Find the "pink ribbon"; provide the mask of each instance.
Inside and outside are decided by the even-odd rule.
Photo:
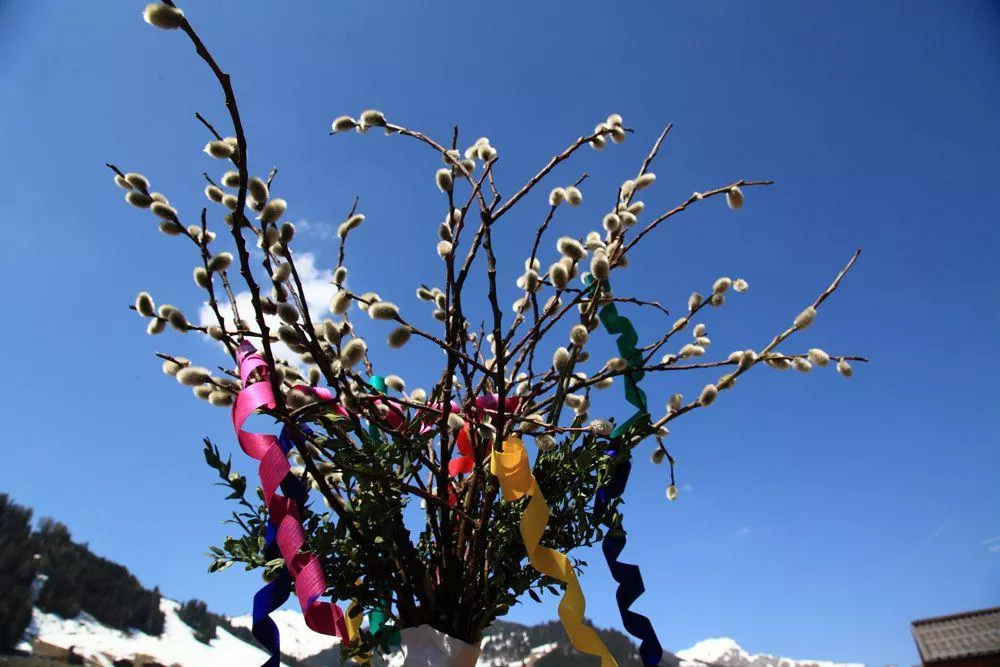
[[[290,472],[288,458],[275,435],[247,432],[241,428],[249,416],[260,409],[270,409],[276,406],[266,364],[250,343],[243,342],[236,353],[244,389],[239,392],[232,410],[232,417],[238,440],[244,452],[260,462],[259,473],[265,500],[273,523],[277,525],[276,540],[280,552],[295,584],[295,589],[307,626],[318,633],[339,637],[345,643],[349,639],[343,611],[336,603],[318,601],[325,594],[327,586],[320,562],[315,554],[299,552],[306,541],[298,509],[293,501],[277,493],[280,484]],[[258,381],[248,385],[248,380],[255,371],[259,371]]]

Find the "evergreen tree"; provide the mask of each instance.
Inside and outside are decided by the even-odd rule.
[[[8,653],[20,640],[30,621],[32,608],[31,587],[36,571],[33,557],[34,547],[30,528],[31,510],[13,503],[7,494],[0,494],[0,653]]]

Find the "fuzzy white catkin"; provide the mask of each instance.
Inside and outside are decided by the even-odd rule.
[[[743,358],[744,354],[742,350],[738,350],[733,352],[728,355],[727,360],[731,362],[741,363]]]
[[[135,306],[138,313],[145,317],[152,317],[154,314],[154,303],[151,295],[147,292],[143,291],[138,294],[135,301]]]
[[[225,391],[215,390],[210,393],[208,397],[209,404],[219,407],[227,407],[231,406],[234,400],[232,394]]]
[[[666,497],[671,501],[675,501],[678,497],[679,494],[676,486],[672,484],[667,487],[666,493]]]
[[[384,378],[387,387],[402,394],[405,390],[405,382],[400,376],[392,374]]]
[[[159,201],[155,201],[150,205],[150,210],[161,219],[169,221],[176,222],[177,218],[177,211],[168,204]]]
[[[225,193],[217,186],[210,184],[206,186],[204,191],[207,198],[214,203],[221,203]]]
[[[271,276],[273,281],[281,283],[287,281],[291,275],[291,265],[288,263],[280,263],[275,266]]]
[[[725,302],[725,293],[717,292],[712,294],[709,301],[710,305],[714,307],[721,307]]]
[[[717,294],[721,294],[726,292],[732,284],[731,279],[727,277],[721,277],[717,279],[713,285],[713,292]]]
[[[680,408],[682,404],[683,400],[683,395],[680,393],[675,393],[670,396],[667,402],[667,412],[677,412]]]
[[[650,186],[655,182],[656,178],[655,173],[645,173],[640,176],[635,180],[635,184],[634,186],[635,190],[640,190]]]
[[[540,278],[536,270],[528,269],[522,277],[523,279],[524,289],[530,292],[536,292],[540,286]]]
[[[609,233],[616,233],[622,226],[621,218],[616,213],[608,213],[603,217],[602,224],[603,228]]]
[[[743,207],[744,200],[744,196],[740,188],[734,186],[727,191],[726,198],[727,204],[730,209],[738,210]]]
[[[562,373],[568,366],[570,358],[570,352],[564,347],[558,347],[553,356],[553,366],[558,372]]]
[[[248,192],[251,198],[255,201],[262,204],[267,201],[269,194],[269,190],[267,185],[260,177],[253,177],[248,182]]]
[[[698,338],[706,335],[707,331],[707,326],[703,323],[697,323],[693,330],[693,337]]]
[[[181,310],[172,310],[167,317],[168,322],[174,329],[183,332],[187,332],[189,325],[185,316]]]
[[[236,195],[230,194],[224,194],[222,198],[222,203],[225,207],[231,211],[235,211],[238,205],[238,199]]]
[[[561,290],[565,288],[569,280],[569,272],[565,265],[558,262],[551,265],[549,269],[549,278],[553,285],[557,290]]]
[[[556,242],[556,249],[561,253],[575,262],[578,262],[587,255],[587,251],[579,241],[569,236],[564,236]]]
[[[279,240],[286,245],[292,241],[294,237],[296,229],[293,223],[289,222],[284,222],[279,230]]]
[[[620,372],[626,369],[628,364],[625,360],[619,357],[613,357],[606,362],[605,366],[610,370],[614,372]]]
[[[389,346],[395,349],[401,348],[403,346],[408,342],[412,334],[412,329],[408,326],[401,326],[394,329],[389,335],[387,341]]]
[[[841,359],[837,364],[836,368],[838,373],[847,378],[850,378],[853,374],[853,369],[849,363],[845,359]]]
[[[210,375],[209,371],[203,367],[193,366],[188,366],[179,370],[175,375],[178,382],[184,385],[191,386],[201,385],[209,381]]]
[[[209,261],[207,267],[210,272],[219,272],[227,270],[232,265],[233,256],[227,252],[222,252],[212,257]]]
[[[546,452],[552,450],[555,446],[556,442],[554,437],[549,434],[542,434],[535,437],[536,446],[540,452]]]
[[[624,226],[629,228],[634,226],[638,223],[636,216],[630,212],[626,210],[627,211],[622,211],[618,214],[621,221]]]
[[[162,3],[150,3],[146,5],[143,14],[143,18],[145,22],[155,27],[162,29],[177,29],[183,24],[184,18],[183,11],[174,7],[171,7]]]
[[[635,201],[628,206],[627,211],[633,215],[636,216],[640,215],[643,211],[645,207],[644,201]]]
[[[549,196],[549,204],[554,207],[560,204],[565,201],[566,193],[565,189],[561,187],[556,187],[551,190]]]
[[[359,338],[353,338],[342,348],[340,358],[342,364],[345,367],[351,368],[358,364],[364,357],[367,347],[363,339]]]
[[[591,272],[595,278],[602,281],[608,279],[610,272],[610,265],[609,261],[604,253],[596,254],[591,261],[590,268]]]
[[[569,336],[572,343],[579,348],[585,345],[589,338],[589,333],[586,327],[581,324],[577,324],[571,328]]]
[[[746,293],[749,289],[749,285],[747,281],[742,278],[737,278],[733,283],[733,290],[739,293]]]
[[[210,394],[214,391],[214,387],[209,384],[205,384],[192,387],[192,391],[194,395],[198,398],[202,400],[207,400]]]
[[[699,346],[707,348],[711,345],[711,340],[706,336],[700,336],[694,339],[694,343]]]
[[[811,306],[801,312],[795,319],[793,323],[797,329],[804,329],[810,325],[814,320],[816,316],[816,310]]]
[[[449,428],[454,431],[458,431],[462,429],[465,425],[465,421],[462,417],[455,413],[450,413],[447,419],[447,423]]]
[[[717,398],[718,390],[716,386],[712,384],[708,384],[703,389],[699,397],[699,402],[704,406],[710,405]]]
[[[386,125],[386,119],[384,115],[381,111],[373,109],[362,111],[360,118],[361,123],[367,126],[380,127]]]
[[[391,320],[398,316],[398,308],[396,305],[386,301],[380,301],[368,307],[368,315],[374,320]]]
[[[454,184],[451,170],[446,168],[441,168],[436,171],[435,176],[435,181],[438,188],[443,192],[451,192]]]
[[[788,358],[780,357],[773,357],[769,356],[765,359],[765,363],[776,370],[787,370],[792,367],[792,362]]]
[[[355,120],[349,116],[340,116],[334,119],[331,125],[333,132],[344,132],[352,129],[358,124]]]
[[[127,191],[133,190],[133,186],[129,182],[126,177],[119,174],[114,175],[114,181],[118,186]]]
[[[650,459],[652,463],[658,465],[662,464],[665,459],[666,451],[660,447],[657,447],[652,453]]]
[[[166,326],[166,320],[157,318],[155,318],[150,320],[147,326],[147,334],[152,335],[160,334],[165,330]]]
[[[214,140],[207,143],[204,148],[203,151],[210,156],[217,159],[229,159],[235,154],[235,147],[229,143],[221,140]]]
[[[277,223],[280,217],[284,215],[287,209],[287,203],[284,199],[276,198],[267,202],[267,203],[261,211],[259,218],[260,222],[265,225]]]
[[[574,207],[582,203],[583,196],[581,191],[576,186],[568,186],[565,190],[565,195],[567,203]]]
[[[329,307],[331,311],[338,315],[342,315],[346,313],[350,307],[352,302],[350,294],[347,290],[338,290],[331,299]]]
[[[812,364],[806,358],[800,357],[796,357],[792,360],[792,364],[795,369],[801,372],[808,372],[812,370]]]
[[[211,284],[211,278],[207,270],[203,267],[195,267],[193,270],[193,279],[197,286],[207,289]]]
[[[453,246],[451,242],[445,240],[441,240],[437,245],[437,254],[443,259],[445,259],[451,255],[453,251]]]
[[[299,313],[297,308],[293,304],[287,303],[279,303],[277,306],[277,314],[285,323],[292,324],[299,320]]]
[[[162,369],[164,373],[174,378],[180,370],[190,365],[190,361],[188,359],[181,357],[175,357],[177,358],[165,360],[162,365]]]
[[[125,200],[131,205],[137,208],[144,209],[150,208],[151,204],[153,203],[153,199],[148,195],[143,192],[137,191],[130,191],[125,196]]]
[[[221,181],[224,186],[231,188],[235,188],[239,187],[240,181],[240,177],[238,171],[228,171],[222,176]]]
[[[612,431],[612,425],[609,421],[601,419],[594,419],[589,426],[590,430],[595,434],[606,438]]]
[[[686,344],[678,351],[678,356],[683,359],[704,355],[705,351],[702,346],[691,344]]]
[[[694,292],[689,296],[688,303],[688,307],[689,311],[692,311],[702,304],[703,298],[700,293]]]
[[[823,350],[819,348],[813,348],[808,351],[808,358],[811,363],[823,367],[829,365],[830,358],[828,354]]]

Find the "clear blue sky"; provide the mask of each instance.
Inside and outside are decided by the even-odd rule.
[[[302,245],[327,267],[336,257],[325,235],[359,193],[369,221],[353,242],[352,283],[416,310],[408,283],[435,279],[434,230],[442,207],[431,178],[440,161],[418,145],[377,135],[328,138],[331,118],[375,106],[401,122],[448,140],[453,122],[462,125],[464,145],[484,134],[501,150],[500,189],[509,194],[550,155],[615,111],[637,132],[628,142],[558,170],[551,185],[565,184],[588,170],[584,205],[561,220],[561,231],[578,234],[594,227],[621,179],[633,172],[666,121],[677,124],[655,166],[660,180],[644,200],[659,212],[698,191],[744,178],[774,178],[777,186],[750,191],[739,215],[713,200],[688,212],[639,252],[616,286],[680,311],[691,289],[703,289],[719,275],[745,276],[752,290],[706,318],[717,354],[762,345],[819,292],[858,246],[865,248],[860,263],[811,328],[787,349],[869,355],[849,382],[829,370],[803,375],[757,370],[709,410],[677,421],[670,440],[686,490],[674,505],[663,499],[665,469],[645,464],[645,448],[628,493],[629,559],[643,564],[649,593],[637,606],[652,616],[665,644],[677,650],[708,636],[730,635],[748,649],[800,657],[907,664],[917,660],[907,626],[911,619],[1000,603],[1000,516],[1000,363],[997,356],[1000,146],[1000,9],[988,2],[662,3],[386,3],[197,3],[188,13],[233,76],[251,141],[253,171],[281,167],[274,190],[290,201],[290,218],[310,221]],[[200,438],[209,434],[252,473],[233,441],[224,411],[207,407],[160,373],[153,351],[168,351],[220,364],[214,347],[173,334],[151,339],[127,306],[140,288],[193,312],[198,307],[189,249],[156,233],[150,219],[125,205],[103,162],[142,172],[189,215],[202,205],[200,172],[222,170],[199,151],[207,137],[192,115],[199,110],[223,126],[222,96],[182,36],[148,29],[139,17],[143,2],[0,2],[0,207],[7,262],[0,341],[5,352],[4,451],[0,489],[69,525],[75,536],[176,598],[200,597],[222,613],[246,613],[259,578],[234,571],[207,576],[206,547],[225,536],[228,507],[201,459]],[[539,195],[504,222],[505,281],[513,283],[524,236],[544,210]],[[595,622],[618,627],[613,588],[596,552],[584,582]],[[440,356],[380,354],[383,369],[426,381]],[[711,376],[648,382],[657,403],[675,388],[691,393]],[[510,619],[532,622],[554,617],[554,602],[526,603]],[[654,336],[670,319],[637,317],[640,334]]]

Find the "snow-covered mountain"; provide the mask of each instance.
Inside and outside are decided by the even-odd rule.
[[[155,637],[139,632],[125,632],[104,626],[84,612],[74,619],[66,619],[35,609],[27,638],[62,648],[74,647],[75,652],[101,666],[110,666],[116,660],[148,656],[163,665],[186,667],[254,667],[263,663],[267,655],[261,650],[218,626],[218,637],[205,644],[195,639],[193,630],[178,617],[179,603],[163,598],[160,605],[167,619],[163,636]],[[479,667],[541,667],[576,663],[558,623],[529,626],[499,621],[485,634]],[[797,660],[765,654],[750,654],[729,638],[706,639],[675,654],[667,652],[661,665],[668,667],[860,667],[864,665],[810,660]],[[271,616],[279,626],[283,653],[311,665],[340,665],[337,639],[317,634],[307,628],[299,612],[280,610]],[[625,666],[642,664],[624,636],[615,631],[602,631],[606,641]],[[249,627],[251,618],[247,615],[229,619],[234,627]],[[398,667],[401,663],[401,653],[386,656],[385,667]]]

